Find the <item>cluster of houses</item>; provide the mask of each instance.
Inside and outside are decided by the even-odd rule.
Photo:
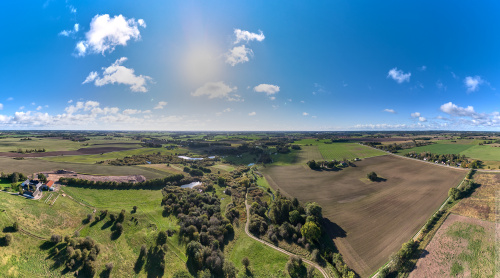
[[[22,187],[23,191],[23,196],[30,198],[34,198],[37,197],[42,194],[41,192],[42,190],[53,191],[54,189],[53,184],[54,186],[54,181],[50,180],[45,183],[43,183],[37,180],[33,180],[27,179],[27,180],[23,182],[20,186]]]

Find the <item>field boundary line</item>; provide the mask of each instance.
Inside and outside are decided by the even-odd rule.
[[[250,214],[250,207],[248,204],[247,199],[248,191],[245,196],[245,204],[247,215],[247,217],[245,227],[245,233],[251,238],[272,248],[276,250],[289,256],[297,256],[301,258],[303,262],[312,266],[316,268],[325,278],[329,278],[328,274],[326,272],[322,267],[311,261],[307,259],[297,255],[264,241],[254,236],[249,232]]]

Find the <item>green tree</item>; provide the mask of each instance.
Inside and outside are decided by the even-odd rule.
[[[460,199],[461,191],[456,188],[450,188],[448,194],[449,197],[453,199],[451,200],[456,200]]]
[[[322,208],[320,205],[315,202],[311,202],[306,205],[306,212],[307,216],[314,216],[317,220],[321,220],[322,218]]]
[[[320,238],[321,235],[321,231],[317,224],[313,222],[306,222],[302,227],[301,229],[301,233],[307,240],[311,242],[316,241]]]
[[[225,260],[227,261],[224,261],[223,269],[224,275],[225,278],[236,278],[238,271],[235,266],[233,262],[229,261]]]
[[[158,233],[157,240],[157,245],[162,245],[166,243],[167,241],[167,233],[165,231],[161,231]]]
[[[11,181],[14,183],[17,183],[19,180],[19,174],[16,172],[14,172],[11,177]]]
[[[39,173],[38,175],[38,179],[42,182],[45,183],[47,182],[47,178],[43,173]]]
[[[371,172],[367,174],[367,178],[372,181],[376,181],[378,177],[376,173],[375,172]]]
[[[289,213],[289,221],[294,225],[295,225],[300,222],[302,222],[302,217],[298,211],[296,210],[294,210]]]
[[[189,273],[188,271],[184,270],[179,270],[177,271],[173,274],[172,278],[190,278],[192,277]]]

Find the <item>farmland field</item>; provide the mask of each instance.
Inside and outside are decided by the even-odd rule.
[[[407,153],[412,152],[414,151],[418,153],[425,152],[429,152],[437,154],[462,154],[462,152],[474,146],[473,145],[459,144],[452,144],[438,143],[436,144],[435,144],[407,149],[398,151],[398,153],[402,154],[403,155]]]
[[[500,265],[494,265],[499,259],[499,254],[495,252],[500,243],[495,241],[495,229],[500,229],[500,224],[496,224],[492,222],[450,214],[427,247],[425,248],[424,255],[418,261],[415,270],[410,274],[409,278],[426,277],[495,277],[500,271]]]
[[[340,160],[344,159],[365,158],[383,155],[385,155],[385,153],[381,151],[355,143],[334,143],[330,144],[319,144],[318,148],[324,160]]]
[[[186,150],[182,149],[168,150],[164,148],[137,148],[139,149],[134,149],[118,151],[101,154],[85,155],[71,155],[47,157],[42,158],[43,160],[57,162],[68,162],[79,163],[94,164],[99,161],[110,160],[114,159],[123,158],[127,156],[138,155],[154,154],[160,152],[166,155],[172,155],[172,154],[185,152]]]
[[[302,202],[316,201],[323,207],[323,215],[331,221],[329,231],[347,264],[363,277],[367,277],[384,264],[392,253],[397,251],[401,245],[414,235],[446,198],[449,188],[457,186],[465,175],[465,171],[455,170],[387,155],[365,159],[356,163],[357,167],[349,167],[339,171],[313,171],[304,165],[268,167],[264,173],[273,189],[279,189],[286,195],[297,197]],[[370,182],[365,175],[373,170],[386,181]]]
[[[472,217],[484,220],[495,221],[496,215],[496,203],[498,191],[500,190],[500,174],[490,174],[478,172],[474,174],[474,181],[480,185],[471,196],[462,200],[456,205],[453,207],[452,212],[458,214],[469,217]]]
[[[84,174],[103,175],[113,175],[117,176],[126,175],[143,175],[148,179],[161,178],[166,177],[165,173],[155,169],[150,169],[137,166],[116,166],[93,164],[58,162],[47,161],[36,158],[30,158],[22,160],[17,160],[5,157],[0,157],[0,164],[4,173],[20,172],[29,175],[36,172],[49,171],[62,169],[69,170]]]

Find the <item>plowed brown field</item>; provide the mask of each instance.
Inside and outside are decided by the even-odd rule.
[[[305,165],[268,167],[264,174],[273,188],[279,189],[286,195],[297,197],[302,202],[315,201],[323,207],[323,216],[329,220],[328,230],[348,265],[363,277],[367,277],[388,261],[390,255],[395,252],[418,231],[431,215],[446,199],[449,188],[457,186],[464,177],[467,172],[387,155],[365,159],[356,163],[357,167],[349,167],[339,171],[313,171]],[[384,179],[377,182],[370,182],[365,176],[372,170]]]

